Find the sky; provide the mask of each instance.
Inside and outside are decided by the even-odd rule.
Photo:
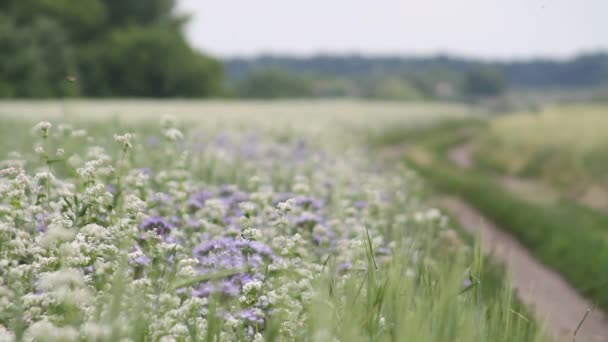
[[[193,16],[186,30],[187,36],[196,48],[222,57],[251,56],[266,53],[296,55],[333,54],[402,55],[431,55],[441,53],[481,58],[516,59],[538,57],[567,58],[584,51],[608,50],[608,0],[179,0],[179,11]]]

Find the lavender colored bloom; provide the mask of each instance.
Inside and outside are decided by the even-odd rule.
[[[37,232],[46,232],[46,231],[48,228],[43,214],[37,214],[36,217],[37,224],[36,229]]]
[[[350,262],[344,262],[340,264],[339,264],[337,268],[337,272],[342,274],[348,271],[352,268],[352,263]]]
[[[142,223],[141,228],[147,231],[154,230],[156,231],[158,235],[165,236],[169,234],[173,226],[166,220],[162,217],[155,216],[157,217],[150,217],[145,219]]]
[[[279,203],[284,202],[290,199],[295,197],[293,193],[283,192],[276,194],[274,199],[272,204],[276,206]]]
[[[140,255],[142,256],[139,256],[134,260],[135,264],[143,266],[147,266],[151,264],[151,258],[145,255]]]
[[[243,273],[234,275],[224,280],[218,288],[212,288],[204,284],[197,290],[195,295],[200,296],[206,296],[213,292],[218,291],[224,295],[232,297],[237,296],[240,292],[243,284],[254,279],[260,281],[263,277],[261,272],[262,268],[269,260],[276,257],[271,247],[259,242],[227,237],[223,237],[203,242],[193,249],[193,255],[199,260],[201,267],[198,271],[202,274],[206,274],[221,269],[234,269],[243,270]]]
[[[203,284],[198,288],[192,291],[192,295],[196,297],[207,297],[212,293],[213,293],[215,289],[212,283],[208,282],[207,282]]]
[[[117,191],[117,189],[115,185],[108,184],[107,186],[106,184],[106,191],[111,194],[114,195],[116,195]]]
[[[295,199],[296,205],[297,205],[305,209],[321,209],[325,204],[323,200],[315,198],[311,196],[297,196]]]
[[[151,177],[153,174],[153,172],[151,168],[147,167],[143,168],[140,169],[141,173],[149,177]]]
[[[294,222],[297,226],[302,227],[307,227],[311,228],[315,225],[321,222],[322,222],[322,220],[320,216],[313,213],[308,212],[304,212],[299,216],[294,219]]]
[[[222,283],[221,288],[222,293],[227,296],[234,297],[238,295],[240,293],[241,287],[240,285],[236,284],[234,280],[227,280]]]
[[[355,208],[360,210],[364,209],[368,207],[368,203],[364,201],[356,201],[354,204],[354,206]]]
[[[262,311],[258,309],[252,308],[248,308],[250,309],[246,309],[241,312],[241,318],[243,318],[247,323],[255,325],[256,324],[260,325],[264,324],[264,315]]]
[[[193,195],[190,199],[188,203],[189,207],[193,209],[198,209],[202,208],[207,200],[213,197],[214,193],[213,192],[209,190],[203,189]]]
[[[154,135],[147,137],[147,142],[150,147],[156,147],[160,144],[161,140],[158,136]]]

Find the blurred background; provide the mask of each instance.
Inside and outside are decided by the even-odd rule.
[[[599,0],[505,1],[470,0],[457,2],[433,1],[382,0],[372,3],[360,0],[288,2],[278,0],[244,1],[152,0],[3,0],[0,4],[0,98],[115,97],[328,98],[357,98],[408,101],[432,100],[477,102],[492,100],[494,107],[528,106],[547,101],[604,100],[607,96],[608,65],[606,25],[603,14],[608,12],[608,3]]]

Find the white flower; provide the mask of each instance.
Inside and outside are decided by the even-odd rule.
[[[130,133],[128,133],[121,135],[115,134],[114,136],[114,140],[122,145],[124,150],[127,150],[132,148],[132,142],[134,138],[134,134]]]
[[[170,128],[164,131],[164,135],[168,140],[173,141],[182,140],[183,138],[183,133],[178,129],[174,128]]]
[[[243,291],[245,294],[249,294],[256,293],[261,289],[263,285],[262,282],[255,280],[254,281],[250,281],[244,284],[243,287]]]
[[[250,227],[243,230],[242,235],[243,238],[247,240],[251,240],[254,241],[259,239],[260,235],[260,234],[259,230]]]
[[[15,334],[12,332],[6,329],[4,326],[0,325],[0,342],[12,342],[16,340],[15,338]]]
[[[91,322],[87,322],[82,325],[81,330],[81,334],[88,339],[94,341],[104,340],[109,338],[112,334],[112,328],[109,326],[101,324]]]
[[[56,342],[62,342],[79,341],[79,334],[77,330],[70,326],[58,327],[48,321],[45,320],[36,322],[28,328],[25,334],[25,341]]]
[[[50,122],[46,121],[42,121],[40,122],[34,126],[33,131],[36,133],[41,133],[43,137],[47,137],[48,136],[48,132],[52,125]]]

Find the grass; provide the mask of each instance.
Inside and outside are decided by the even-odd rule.
[[[499,276],[499,270],[485,263],[478,249],[440,236],[446,229],[439,218],[413,219],[428,210],[420,180],[400,165],[375,169],[376,153],[360,147],[375,128],[385,123],[422,127],[417,115],[402,115],[405,106],[383,117],[363,115],[374,106],[362,103],[354,122],[348,122],[348,106],[329,118],[312,103],[311,116],[299,117],[292,111],[276,120],[286,107],[284,103],[273,109],[272,103],[254,107],[260,111],[249,115],[236,103],[239,113],[224,119],[217,113],[203,119],[188,115],[161,133],[154,112],[147,118],[127,118],[98,112],[88,119],[84,107],[66,118],[75,126],[61,131],[55,120],[48,136],[29,134],[36,118],[0,117],[0,168],[18,166],[2,173],[0,260],[7,267],[0,270],[0,339],[8,336],[73,340],[157,340],[164,337],[180,340],[259,340],[428,341],[547,341],[542,327],[526,318],[526,312],[513,301],[511,288]],[[252,293],[239,286],[239,296],[217,295],[196,299],[190,293],[204,283],[214,283],[244,272],[241,268],[197,269],[214,260],[202,258],[193,248],[215,238],[231,241],[251,236],[281,253],[283,264],[249,265],[247,271],[263,280]],[[222,211],[225,205],[217,197],[198,208],[189,201],[203,187],[222,197],[222,184],[232,184],[249,195],[251,203],[243,204],[242,211]],[[324,200],[320,210],[309,204],[274,205],[269,196],[278,196],[285,192],[301,192]],[[298,225],[280,215],[301,215],[310,218],[310,212],[327,218],[326,223]],[[41,213],[57,220],[40,232],[31,218]],[[312,238],[329,231],[340,243],[326,251],[326,242]],[[242,317],[243,310],[259,309],[264,318],[254,324]],[[134,144],[112,140],[113,134],[135,133]],[[150,259],[133,265],[134,247]],[[184,141],[168,139],[175,128],[184,132]],[[445,107],[424,107],[437,119]],[[243,250],[247,260],[261,257],[248,248]],[[367,209],[354,209],[354,200],[367,202]],[[147,230],[142,220],[153,217],[157,222]],[[89,130],[84,137],[68,132],[82,128]],[[268,306],[261,304],[262,297],[277,298]],[[175,240],[164,241],[162,234],[170,234]],[[36,145],[43,146],[45,151],[33,153]],[[240,225],[226,223],[224,214]],[[173,222],[171,229],[157,217]],[[89,160],[100,161],[89,168],[85,164]],[[61,217],[76,217],[71,225]],[[345,270],[340,269],[346,261],[353,264]],[[306,113],[304,103],[295,113]],[[192,218],[201,225],[190,228]],[[165,106],[155,102],[143,107]],[[25,174],[13,176],[21,168]],[[98,338],[84,337],[93,332]],[[161,142],[148,138],[161,136]],[[473,284],[464,284],[469,276]]]
[[[413,133],[404,135],[404,141],[410,141],[414,146],[406,156],[407,162],[439,189],[462,197],[499,225],[514,235],[542,262],[564,275],[569,282],[585,296],[604,309],[608,309],[608,293],[604,290],[608,284],[608,275],[605,271],[608,267],[608,216],[602,214],[567,200],[563,200],[553,204],[538,204],[507,191],[496,183],[494,177],[479,169],[463,170],[445,160],[446,148],[469,138],[470,133],[486,126],[482,121],[462,121],[456,123],[452,122]]]
[[[478,147],[476,157],[484,168],[496,170],[500,172],[540,180],[573,195],[582,195],[591,188],[598,187],[608,194],[608,136],[604,133],[608,125],[608,106],[600,104],[569,105],[549,106],[537,113],[525,112],[508,115],[491,121],[486,130],[474,139]]]

